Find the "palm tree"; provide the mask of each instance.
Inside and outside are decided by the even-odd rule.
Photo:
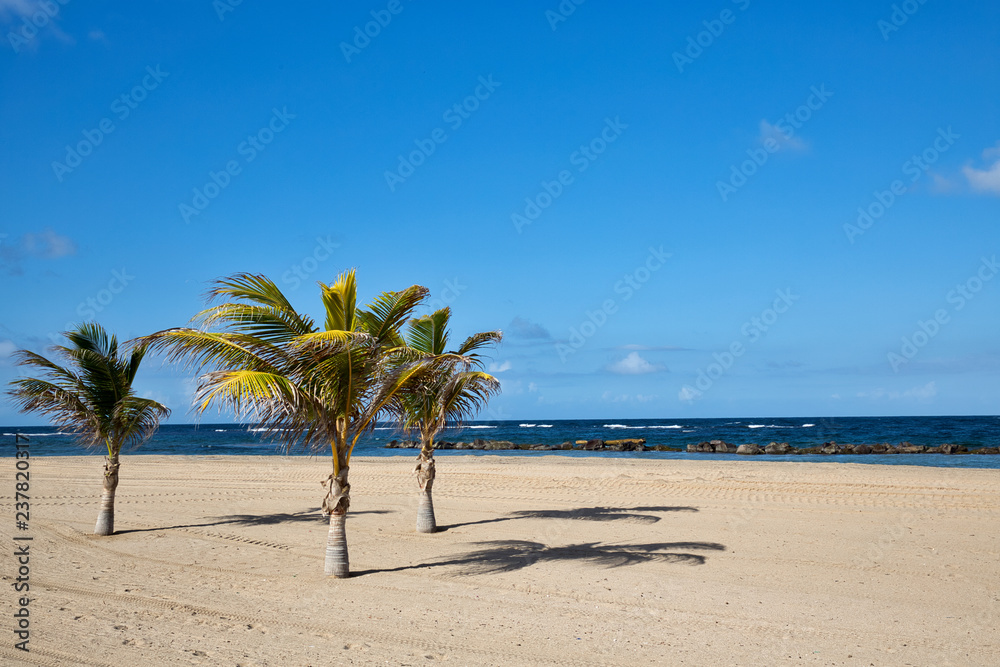
[[[502,339],[502,333],[498,331],[478,333],[468,337],[456,351],[446,352],[450,309],[446,307],[411,322],[405,339],[409,350],[418,354],[420,358],[431,364],[430,368],[413,379],[400,398],[403,426],[408,429],[418,429],[421,437],[421,447],[415,470],[420,491],[416,527],[417,532],[432,533],[437,529],[433,507],[432,488],[436,474],[434,456],[434,437],[450,422],[457,424],[476,415],[486,404],[491,396],[499,392],[500,386],[496,378],[482,371],[482,361],[477,351]]]
[[[195,399],[197,412],[204,412],[212,403],[231,410],[243,420],[253,420],[269,430],[287,448],[302,446],[314,449],[330,447],[333,471],[324,482],[327,491],[321,507],[330,517],[324,572],[340,579],[350,575],[345,526],[350,501],[349,466],[351,455],[360,436],[374,426],[378,417],[396,409],[397,391],[420,370],[415,364],[387,363],[398,354],[402,341],[399,330],[428,291],[417,284],[399,292],[382,292],[365,311],[356,307],[357,288],[354,270],[349,270],[330,285],[319,283],[326,321],[320,329],[311,318],[297,313],[274,282],[262,275],[240,274],[217,281],[208,296],[227,300],[194,316],[203,327],[170,329],[149,336],[150,347],[167,352],[167,361],[182,361],[200,370],[211,369],[200,377]],[[222,331],[208,331],[218,325]]]
[[[10,382],[13,387],[9,392],[21,412],[36,412],[47,415],[60,430],[72,432],[84,446],[97,447],[103,443],[107,449],[100,509],[95,529],[95,535],[107,536],[114,533],[114,499],[119,479],[120,453],[123,446],[136,447],[147,441],[157,429],[161,418],[169,416],[170,410],[154,400],[137,397],[131,387],[147,349],[143,344],[133,346],[130,353],[119,354],[117,339],[96,323],[86,323],[65,334],[71,346],[54,346],[53,350],[67,362],[64,367],[34,352],[21,350],[14,354],[18,364],[41,369],[44,379],[20,378]]]

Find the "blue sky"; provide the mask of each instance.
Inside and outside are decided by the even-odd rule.
[[[998,414],[1000,230],[1000,6],[993,2],[767,3],[748,0],[687,3],[533,2],[512,3],[304,2],[285,7],[255,2],[109,2],[0,0],[0,146],[0,274],[4,284],[0,326],[0,383],[19,374],[9,355],[19,347],[43,351],[67,325],[94,318],[124,339],[183,324],[201,308],[209,281],[241,270],[271,275],[301,310],[318,313],[317,282],[356,266],[364,297],[418,283],[432,290],[431,306],[451,305],[456,336],[498,328],[506,335],[491,364],[505,388],[483,419]],[[136,386],[174,409],[173,423],[188,422],[192,377],[151,359]],[[2,403],[0,424],[37,423]]]

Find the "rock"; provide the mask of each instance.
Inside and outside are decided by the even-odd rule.
[[[835,455],[840,453],[840,451],[835,443],[825,443],[820,449],[821,453],[825,455]]]
[[[584,450],[591,451],[596,451],[602,449],[604,446],[604,441],[597,439],[592,440],[587,440],[583,446]]]
[[[854,447],[854,453],[861,455],[867,455],[872,453],[873,451],[872,447],[862,444]]]
[[[908,442],[903,442],[898,448],[899,453],[908,454],[925,453],[927,449],[927,446],[917,445],[913,445]]]
[[[572,450],[573,448],[573,443],[567,441],[567,442],[562,443],[557,447],[561,450]]]
[[[968,448],[960,445],[950,444],[942,444],[939,449],[944,454],[951,454],[968,453]]]
[[[1000,448],[994,447],[982,447],[977,449],[971,450],[971,454],[991,455],[995,455],[1000,454]]]
[[[679,452],[684,451],[679,448],[666,445],[654,445],[651,449],[655,451],[664,451]]]
[[[556,447],[552,445],[536,444],[538,445],[530,445],[530,449],[534,451],[551,451],[556,449]]]
[[[764,448],[765,453],[771,455],[787,455],[794,449],[787,443],[782,443],[772,442]]]
[[[715,453],[735,453],[736,447],[722,441],[712,441],[714,448]]]
[[[736,449],[736,454],[743,455],[759,455],[763,453],[763,451],[758,445],[754,444],[742,444]]]

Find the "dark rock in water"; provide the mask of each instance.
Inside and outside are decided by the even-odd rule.
[[[536,451],[552,451],[556,449],[556,446],[552,445],[536,444],[538,445],[531,445],[529,449]]]
[[[799,453],[813,455],[818,455],[823,453],[822,448],[818,447],[812,447],[808,448],[804,448],[797,451],[801,452]]]
[[[925,453],[927,449],[927,446],[917,445],[913,445],[908,442],[904,442],[898,447],[899,453],[906,454]]]
[[[831,442],[832,443],[826,443],[820,448],[820,452],[825,455],[835,455],[841,453],[836,444]]]
[[[563,450],[572,450],[573,448],[573,443],[566,441],[568,442],[561,443],[558,447],[558,449]]]
[[[971,450],[971,454],[991,455],[995,455],[1000,454],[1000,448],[994,447],[982,447],[977,449]]]
[[[712,453],[716,451],[716,443],[725,444],[720,441],[711,441],[713,442],[703,441],[696,444],[689,444],[687,448],[689,452],[708,453]]]
[[[873,450],[871,446],[863,444],[854,447],[854,454],[865,455],[872,454]]]
[[[681,448],[664,445],[656,445],[651,448],[654,451],[664,451],[679,452],[683,451]]]
[[[714,448],[715,453],[735,453],[737,448],[733,445],[730,444],[723,441],[712,441]]]
[[[838,454],[851,454],[855,453],[855,446],[851,444],[838,446]]]
[[[482,449],[489,451],[508,450],[517,448],[511,441],[495,441],[491,440],[486,442],[486,444]]]
[[[589,451],[596,451],[604,448],[604,440],[594,439],[592,440],[587,440],[583,446],[584,450]]]
[[[949,454],[968,453],[968,449],[963,446],[952,444],[942,444],[939,449],[941,453],[945,454]]]
[[[765,453],[771,455],[786,455],[792,452],[793,448],[787,443],[770,442],[764,449]]]
[[[645,446],[646,440],[643,438],[633,438],[631,439],[607,440],[604,443],[605,447],[613,451],[645,451]]]
[[[736,449],[736,454],[743,455],[759,455],[763,453],[763,451],[758,445],[754,444],[742,444]]]
[[[481,438],[478,438],[473,441],[473,446],[476,448],[484,448],[487,442],[486,440]]]

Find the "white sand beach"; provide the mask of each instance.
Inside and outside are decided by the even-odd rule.
[[[353,577],[342,581],[322,576],[327,522],[317,513],[329,459],[297,457],[130,456],[124,458],[116,506],[116,536],[91,536],[98,509],[102,459],[95,457],[31,458],[31,651],[16,651],[10,625],[15,604],[13,458],[3,493],[2,611],[7,629],[0,636],[0,663],[14,665],[556,665],[1000,665],[1000,479],[995,471],[833,463],[678,461],[545,457],[439,456],[434,497],[440,534],[414,533],[416,490],[410,457],[356,459],[351,466],[352,508],[347,527]]]

